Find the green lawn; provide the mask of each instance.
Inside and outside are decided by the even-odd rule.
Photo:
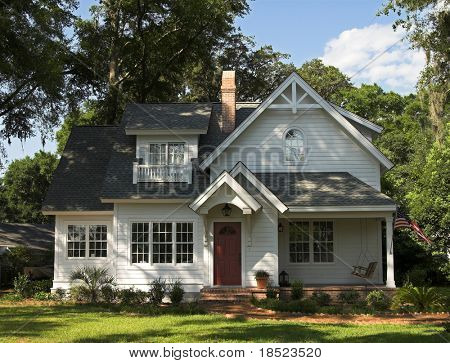
[[[104,307],[69,305],[44,306],[8,305],[3,303],[0,307],[0,342],[444,342],[450,339],[449,334],[444,332],[443,327],[428,325],[365,325],[343,324],[312,324],[267,320],[231,320],[219,315],[174,315],[152,316],[110,311]]]

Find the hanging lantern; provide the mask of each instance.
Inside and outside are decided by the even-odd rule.
[[[283,226],[281,222],[278,224],[278,232],[281,233],[282,233],[284,229],[283,230]]]
[[[232,210],[230,206],[228,204],[224,204],[226,205],[222,208],[222,212],[223,216],[227,217],[231,215]]]
[[[279,286],[282,287],[288,287],[289,285],[289,274],[287,272],[283,270],[279,275]]]

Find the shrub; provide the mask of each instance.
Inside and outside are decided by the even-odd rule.
[[[49,293],[51,290],[52,284],[52,280],[37,280],[35,281],[30,281],[30,286],[31,294],[34,295],[41,292],[45,293]]]
[[[149,298],[151,303],[154,304],[161,304],[163,300],[166,293],[167,286],[165,280],[159,278],[154,280],[150,283],[150,285]]]
[[[33,299],[38,300],[44,301],[51,300],[54,298],[50,292],[38,291],[33,295]]]
[[[84,266],[78,268],[71,273],[70,278],[71,282],[81,281],[81,286],[84,286],[85,292],[87,295],[87,302],[94,303],[98,302],[99,297],[101,293],[101,287],[108,285],[114,285],[114,277],[109,275],[107,268],[98,267],[92,266]]]
[[[185,293],[180,280],[176,280],[169,285],[168,292],[169,297],[173,305],[179,305],[182,301]]]
[[[278,293],[278,292],[270,283],[267,287],[266,294],[266,298],[271,299],[277,299]]]
[[[264,270],[259,270],[255,272],[255,278],[268,278],[270,276],[268,272]]]
[[[321,306],[318,311],[319,313],[326,314],[341,314],[342,312],[342,306]]]
[[[338,299],[341,303],[348,304],[354,304],[360,301],[360,295],[357,291],[351,290],[347,290],[349,291],[343,291],[338,295]]]
[[[61,288],[57,288],[54,292],[54,296],[55,300],[60,301],[64,300],[66,297],[66,292],[65,290]]]
[[[374,290],[370,292],[369,293],[366,298],[366,302],[369,307],[374,309],[378,311],[383,311],[387,310],[390,306],[391,302],[388,296],[381,290]]]
[[[130,287],[132,288],[124,289],[120,290],[120,302],[125,305],[139,305],[144,304],[147,300],[147,293],[134,287]]]
[[[88,289],[85,286],[81,285],[75,285],[77,286],[72,286],[69,290],[69,298],[74,301],[77,302],[86,302],[90,300],[90,293]]]
[[[11,302],[22,301],[23,299],[24,298],[20,295],[15,293],[7,293],[9,294],[0,295],[0,299],[3,301],[7,301]]]
[[[303,291],[303,284],[300,280],[296,280],[292,282],[291,287],[291,299],[294,300],[300,300],[303,296],[304,292]]]
[[[314,291],[311,298],[312,299],[320,306],[326,306],[330,305],[331,301],[331,297],[329,294],[322,291]]]
[[[407,284],[407,285],[403,287],[398,289],[395,294],[393,300],[393,307],[396,309],[404,309],[408,310],[409,307],[414,310],[419,312],[428,311],[434,309],[443,309],[443,297],[435,288],[431,287],[415,287],[411,284]]]
[[[106,285],[101,287],[100,292],[102,300],[106,303],[110,304],[116,302],[118,299],[120,294],[120,290],[115,287],[111,285]]]
[[[30,284],[31,282],[28,276],[24,274],[19,274],[18,276],[14,278],[13,282],[14,290],[15,293],[23,298],[27,298],[31,296],[32,293]]]
[[[306,313],[310,313],[312,314],[317,312],[318,310],[318,305],[316,301],[310,298],[305,298],[307,299],[300,300],[299,303],[299,312]]]

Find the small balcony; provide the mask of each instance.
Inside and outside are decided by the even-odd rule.
[[[140,182],[167,182],[192,183],[192,163],[189,163],[181,165],[139,165],[136,161],[133,164],[133,184],[136,184]]]

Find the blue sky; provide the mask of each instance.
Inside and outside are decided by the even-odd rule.
[[[393,31],[391,27],[394,18],[383,16],[379,17],[375,14],[382,4],[382,0],[257,0],[249,2],[252,9],[248,15],[237,20],[236,24],[246,35],[253,35],[258,46],[270,44],[277,50],[291,55],[290,61],[299,66],[308,60],[319,57],[327,64],[335,65],[351,77],[355,84],[376,82],[384,88],[405,94],[413,91],[418,74],[424,63],[423,53],[408,49],[408,44],[401,41],[404,34]],[[31,155],[42,148],[40,137],[38,136],[21,143],[18,139],[7,147],[8,161]],[[98,1],[81,0],[78,14],[86,18],[89,14],[89,7]],[[48,151],[55,151],[56,145],[54,141],[48,140],[44,149]]]

